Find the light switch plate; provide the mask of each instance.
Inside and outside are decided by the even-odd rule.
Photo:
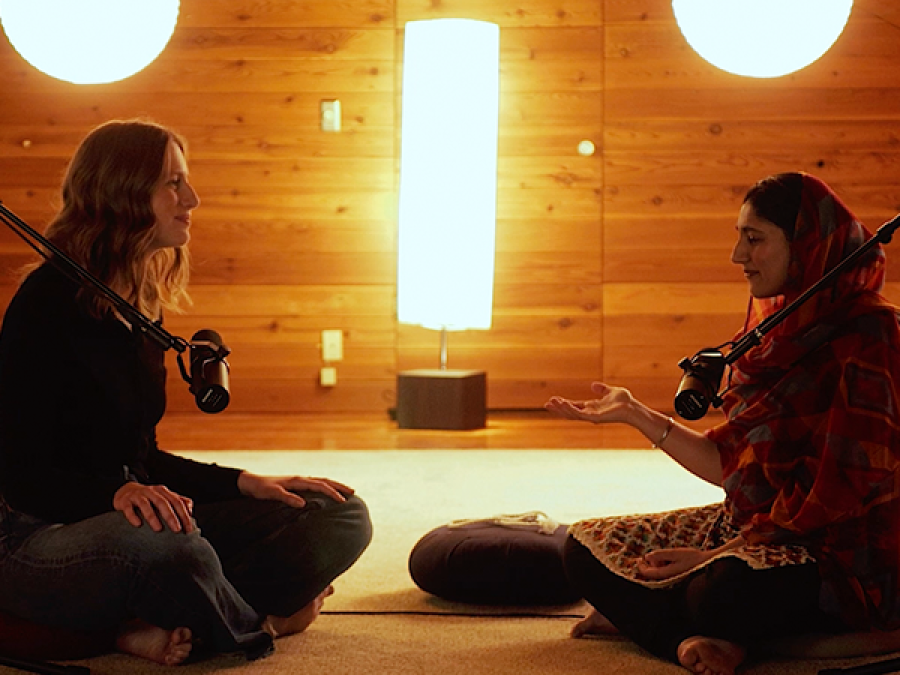
[[[328,362],[337,362],[343,360],[343,335],[342,330],[336,329],[322,330],[321,342],[322,360]]]
[[[341,132],[341,105],[339,100],[322,100],[320,103],[320,122],[322,131],[329,132]]]

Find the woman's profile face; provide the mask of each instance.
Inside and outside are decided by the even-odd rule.
[[[199,205],[199,197],[189,182],[187,165],[182,151],[176,142],[169,140],[161,177],[152,197],[152,207],[156,218],[155,225],[155,235],[152,246],[153,250],[182,246],[188,243],[190,237],[191,211]]]
[[[736,225],[738,240],[732,252],[732,262],[742,266],[744,275],[750,286],[750,294],[756,298],[765,298],[782,294],[787,280],[790,260],[790,244],[783,230],[771,222],[759,217],[749,203],[743,203]]]

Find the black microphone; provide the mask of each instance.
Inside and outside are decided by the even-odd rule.
[[[726,364],[724,355],[718,349],[708,348],[699,352],[689,359],[684,357],[677,365],[685,371],[678,388],[674,402],[674,408],[683,419],[698,420],[706,414],[710,405],[720,406],[723,400],[717,395]]]
[[[218,413],[225,409],[230,401],[229,384],[229,365],[225,359],[231,350],[223,344],[221,336],[214,330],[204,329],[194,333],[190,343],[190,371],[189,390],[194,396],[198,408],[207,413]]]

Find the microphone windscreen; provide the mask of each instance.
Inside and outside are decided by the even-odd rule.
[[[206,342],[211,343],[217,346],[222,346],[222,338],[217,332],[211,329],[201,329],[194,334],[191,339],[191,342]]]

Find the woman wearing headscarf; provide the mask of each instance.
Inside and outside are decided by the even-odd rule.
[[[565,553],[566,570],[596,611],[577,625],[572,634],[620,632],[654,654],[675,661],[696,673],[729,675],[770,640],[808,634],[844,634],[854,631],[889,631],[900,627],[900,475],[900,412],[897,389],[900,384],[900,333],[896,309],[883,298],[884,252],[876,245],[855,265],[844,270],[832,284],[803,303],[734,363],[722,403],[727,420],[701,434],[642,404],[625,389],[595,382],[593,400],[577,401],[553,397],[546,407],[557,415],[596,423],[619,422],[631,425],[693,474],[724,489],[723,503],[656,514],[586,520],[572,525]],[[807,174],[790,173],[765,178],[748,191],[739,214],[732,261],[742,267],[751,295],[747,320],[736,340],[800,296],[869,238],[869,234],[827,184]]]

